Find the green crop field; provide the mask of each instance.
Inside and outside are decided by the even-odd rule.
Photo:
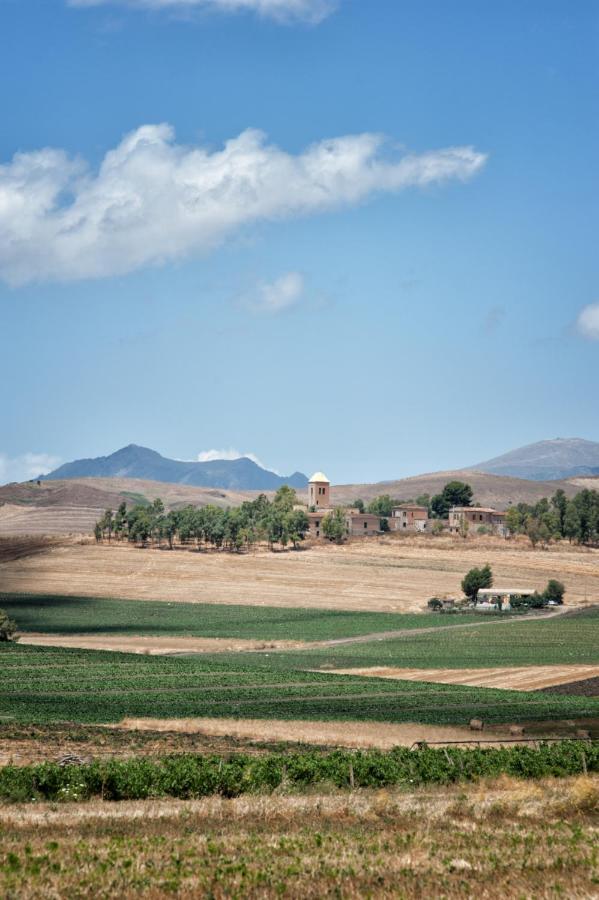
[[[1,674],[0,717],[3,721],[34,722],[68,721],[94,723],[117,721],[126,717],[184,718],[206,716],[225,717],[404,722],[465,724],[474,716],[482,716],[487,722],[511,722],[599,716],[599,699],[443,685],[341,676],[299,670],[276,654],[226,654],[182,658],[154,657],[104,652],[31,647],[0,644],[0,670]]]
[[[109,633],[113,635],[183,635],[213,638],[239,638],[265,640],[298,640],[313,641],[355,636],[391,630],[435,627],[481,621],[481,614],[437,615],[354,612],[312,609],[289,609],[280,607],[128,600],[71,596],[16,594],[0,593],[0,605],[18,625],[19,630],[52,633]]]
[[[415,668],[475,668],[530,665],[599,664],[599,610],[595,609],[546,620],[482,623],[480,628],[458,628],[437,632],[433,630],[424,634],[407,635],[402,638],[344,645],[285,654],[285,665],[303,665],[307,667],[347,667],[392,666]]]

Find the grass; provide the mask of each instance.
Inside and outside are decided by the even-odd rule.
[[[25,899],[42,897],[172,896],[268,898],[373,897],[457,898],[474,897],[590,897],[596,894],[599,877],[596,848],[597,780],[580,778],[527,784],[512,780],[472,787],[462,786],[411,791],[363,791],[339,794],[330,791],[309,796],[255,796],[231,800],[216,798],[194,801],[151,801],[110,805],[97,801],[72,806],[8,807],[0,812],[0,895]]]
[[[357,612],[329,610],[201,603],[145,601],[69,596],[0,593],[0,605],[17,623],[19,630],[62,634],[85,633],[122,635],[187,636],[214,638],[237,638],[267,640],[298,640],[313,641],[356,636],[391,630],[440,627],[480,621],[481,615],[467,614],[459,616]]]
[[[599,699],[479,688],[332,675],[295,668],[280,654],[224,654],[179,658],[155,657],[105,652],[19,646],[0,644],[0,669],[2,673],[2,691],[0,695],[0,720],[32,723],[67,721],[83,723],[115,722],[125,718],[227,717],[292,720],[414,722],[464,725],[477,716],[490,723],[599,717]]]

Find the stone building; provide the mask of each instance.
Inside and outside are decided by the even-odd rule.
[[[479,507],[452,507],[449,512],[449,531],[452,533],[459,533],[465,521],[468,525],[469,532],[475,532],[478,527],[485,527],[497,534],[506,535],[506,513],[491,508]]]
[[[330,482],[324,473],[318,472],[310,479],[308,489],[308,502],[310,527],[309,532],[311,537],[318,538],[323,537],[322,522],[325,516],[335,510],[331,502]],[[348,536],[371,536],[381,532],[380,517],[367,513],[362,513],[356,509],[348,509],[343,511]]]
[[[392,514],[389,520],[390,531],[411,532],[425,532],[430,529],[427,507],[420,506],[415,504],[401,504],[392,508]]]

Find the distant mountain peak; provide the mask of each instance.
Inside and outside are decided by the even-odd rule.
[[[507,452],[499,456],[468,468],[491,474],[511,476],[533,480],[555,480],[568,478],[599,475],[599,443],[578,437],[570,438],[559,437],[533,443]]]
[[[281,476],[262,467],[248,457],[242,457],[232,460],[188,461],[169,459],[152,449],[132,443],[107,456],[77,460],[63,465],[44,476],[44,480],[52,480],[91,477],[121,477],[138,478],[168,483],[180,483],[203,487],[212,487],[233,490],[275,490],[284,484],[301,489],[307,485],[307,477],[298,471],[287,477]]]

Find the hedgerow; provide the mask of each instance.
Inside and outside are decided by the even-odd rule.
[[[0,768],[0,800],[7,802],[64,801],[86,800],[95,797],[113,801],[166,797],[186,799],[214,795],[232,797],[251,792],[271,792],[278,789],[300,789],[327,782],[338,788],[378,788],[401,785],[444,784],[473,781],[502,774],[527,779],[551,776],[558,777],[599,772],[599,744],[582,741],[563,741],[530,746],[473,749],[425,747],[416,751],[400,747],[387,752],[374,750],[353,752],[344,750],[322,753],[316,751],[258,756],[235,754],[230,756],[176,755],[155,759],[102,760],[90,763],[61,766],[55,762],[21,767],[11,765]]]

